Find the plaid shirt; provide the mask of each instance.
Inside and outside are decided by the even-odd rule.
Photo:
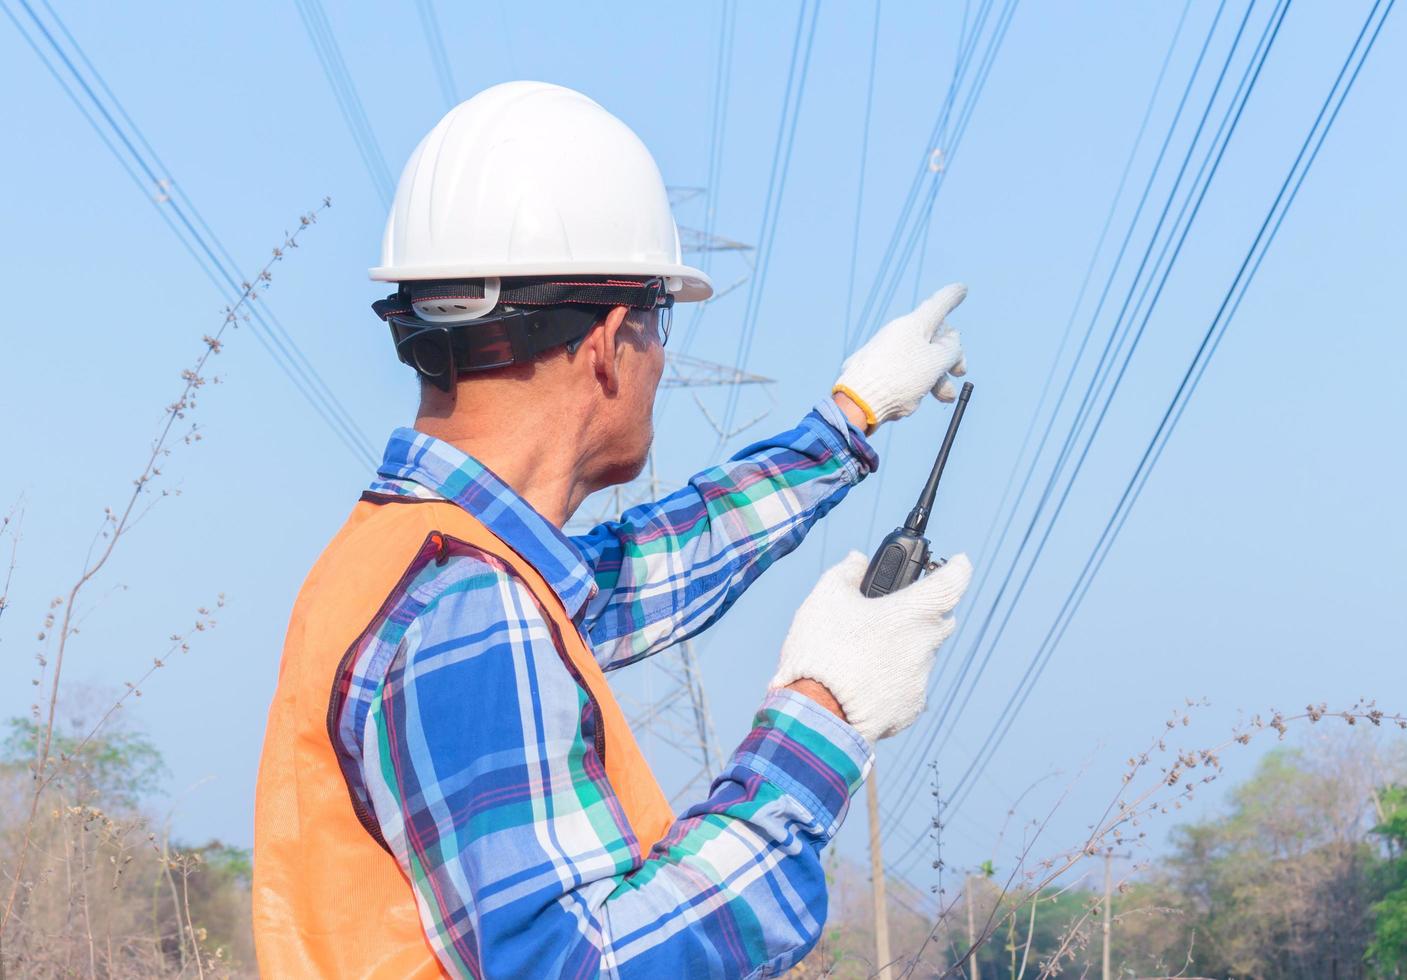
[[[570,674],[529,592],[514,578],[471,554],[426,563],[388,599],[359,645],[348,695],[336,714],[336,740],[353,797],[372,817],[415,890],[423,927],[446,972],[468,976],[738,976],[782,973],[810,950],[825,922],[827,901],[820,851],[836,832],[872,757],[856,731],[805,697],[784,690],[767,693],[753,725],[704,799],[689,807],[648,855],[641,853],[596,756],[587,693]],[[393,433],[372,492],[448,499],[465,508],[534,567],[559,596],[603,668],[614,669],[664,649],[711,625],[764,569],[798,545],[810,527],[877,464],[871,448],[828,398],[795,427],[695,476],[685,488],[574,538],[566,536],[480,463],[450,445],[407,428]]]

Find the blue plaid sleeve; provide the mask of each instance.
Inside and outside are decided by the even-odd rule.
[[[593,572],[597,593],[586,605],[583,625],[599,661],[605,670],[619,667],[659,651],[706,628],[726,611],[760,573],[800,544],[813,524],[844,498],[849,489],[878,466],[874,450],[827,397],[794,428],[746,447],[726,463],[698,473],[684,488],[659,500],[628,509],[618,520],[605,523],[572,540]]]
[[[739,976],[782,972],[810,951],[826,917],[826,886],[819,852],[835,833],[870,762],[868,746],[854,730],[803,696],[772,692],[708,797],[687,810],[658,845],[643,855],[612,791],[594,744],[596,717],[526,588],[508,575],[471,558],[457,558],[436,573],[435,594],[406,626],[366,718],[361,767],[379,830],[415,889],[423,927],[445,970],[454,976]]]

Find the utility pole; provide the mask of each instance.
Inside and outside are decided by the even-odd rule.
[[[888,929],[884,866],[882,857],[876,767],[872,765],[866,784],[869,828],[869,844],[871,867],[877,976],[879,980],[891,980],[891,956]]]
[[[1111,972],[1111,912],[1112,890],[1112,854],[1107,848],[1104,857],[1104,887],[1102,933],[1102,980],[1110,980]]]
[[[981,980],[980,967],[978,960],[977,939],[975,923],[975,912],[973,902],[972,886],[973,876],[969,873],[965,880],[965,894],[964,903],[966,907],[967,927],[967,937],[969,946],[968,975],[971,980]]]
[[[1111,980],[1112,897],[1113,891],[1112,861],[1115,857],[1126,858],[1132,856],[1127,854],[1115,855],[1110,848],[1106,848],[1104,856],[1104,885],[1102,935],[1102,980]]]

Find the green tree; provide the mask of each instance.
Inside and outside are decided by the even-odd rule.
[[[1265,756],[1253,777],[1232,791],[1230,812],[1218,819],[1177,829],[1174,852],[1169,861],[1170,879],[1196,929],[1195,970],[1202,975],[1247,978],[1348,978],[1365,976],[1362,955],[1372,938],[1369,908],[1377,894],[1372,883],[1380,860],[1371,838],[1372,767],[1359,747],[1325,741],[1307,750],[1282,748]]]
[[[102,734],[90,738],[83,734],[69,734],[56,730],[53,736],[51,757],[62,762],[58,770],[58,780],[67,791],[66,795],[79,802],[98,800],[111,812],[133,812],[143,799],[158,791],[167,771],[159,751],[144,734],[120,728],[107,728]],[[12,772],[28,772],[36,759],[40,729],[31,719],[17,717],[8,720],[8,734],[0,746],[0,766]]]
[[[1379,976],[1386,978],[1400,978],[1407,974],[1407,787],[1395,786],[1383,790],[1377,799],[1382,820],[1372,831],[1384,840],[1388,853],[1380,878],[1387,891],[1371,908],[1374,928],[1373,940],[1367,950],[1366,958]]]

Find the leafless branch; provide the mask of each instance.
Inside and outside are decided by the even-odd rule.
[[[151,492],[153,481],[161,476],[161,466],[171,452],[170,443],[178,422],[183,421],[195,406],[199,391],[208,381],[203,373],[210,359],[221,351],[226,331],[240,322],[248,305],[257,299],[265,285],[272,280],[272,267],[282,259],[287,251],[298,246],[298,238],[331,203],[326,197],[319,206],[301,216],[294,232],[285,234],[283,241],[254,277],[243,283],[236,302],[224,310],[223,319],[216,331],[203,337],[203,348],[192,366],[181,372],[182,387],[176,400],[166,406],[158,431],[124,505],[119,510],[107,509],[96,555],[90,554],[65,599],[57,603],[63,610],[54,645],[53,667],[47,698],[47,712],[39,733],[29,812],[16,860],[10,892],[0,922],[0,931],[9,923],[18,896],[41,797],[54,776],[49,767],[64,661],[70,639],[74,634],[74,607],[90,582],[103,570],[136,515],[145,496]]]

